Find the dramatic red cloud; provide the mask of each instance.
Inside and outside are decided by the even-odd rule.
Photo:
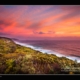
[[[0,5],[0,36],[5,36],[17,38],[30,39],[47,39],[51,38],[49,39],[55,38],[53,39],[59,38],[59,39],[63,37],[71,38],[74,37],[80,37],[80,6],[78,5],[79,6],[74,5],[70,6],[72,5],[61,5],[63,6],[57,5]]]

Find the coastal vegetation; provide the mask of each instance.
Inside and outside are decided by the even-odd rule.
[[[0,37],[0,74],[75,74],[80,73],[79,71],[80,63],[78,63],[75,61],[69,59],[65,57],[57,57],[56,55],[52,54],[43,53],[39,51],[34,50],[28,47],[22,46],[18,44],[15,43],[15,42],[8,38],[2,37]],[[75,69],[75,66],[78,71],[77,72],[72,69]]]

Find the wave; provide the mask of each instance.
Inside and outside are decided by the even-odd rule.
[[[54,51],[42,48],[43,47],[39,47],[33,46],[28,44],[15,41],[14,40],[15,43],[26,47],[29,47],[35,50],[39,51],[43,53],[52,54],[54,54],[59,57],[65,57],[74,61],[77,60],[77,62],[80,62],[80,58],[79,57],[69,56],[64,55]]]

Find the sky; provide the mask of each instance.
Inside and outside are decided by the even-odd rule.
[[[24,39],[31,40],[38,40],[42,39],[43,40],[47,39],[45,40],[52,39],[80,39],[80,5],[0,5],[0,36],[5,37],[15,38],[17,39],[26,40]]]

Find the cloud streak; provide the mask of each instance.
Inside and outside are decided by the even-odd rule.
[[[0,35],[4,35],[4,36],[6,35],[15,37],[19,38],[22,37],[26,38],[27,37],[31,39],[38,38],[43,38],[41,37],[48,38],[46,37],[51,38],[54,37],[52,38],[60,37],[58,38],[63,37],[72,37],[70,36],[80,37],[80,32],[79,34],[80,30],[80,6],[78,5],[0,5]]]

